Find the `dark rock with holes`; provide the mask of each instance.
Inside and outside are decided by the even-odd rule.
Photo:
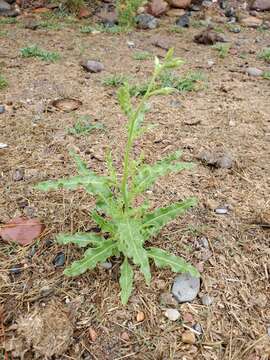
[[[199,44],[208,45],[212,45],[218,42],[227,42],[227,40],[224,36],[223,34],[220,34],[216,32],[212,29],[211,28],[207,28],[207,29],[198,34],[194,37],[194,41]]]
[[[159,22],[158,19],[153,16],[149,14],[141,14],[137,16],[136,19],[137,28],[146,30],[149,29],[154,29],[158,27],[159,26]]]

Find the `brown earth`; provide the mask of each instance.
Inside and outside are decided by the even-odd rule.
[[[265,71],[269,70],[269,64],[257,58],[258,53],[269,44],[269,31],[242,28],[240,35],[230,33],[225,25],[219,25],[232,45],[232,52],[222,60],[211,46],[194,44],[193,37],[202,30],[194,26],[179,33],[172,32],[169,20],[164,20],[160,28],[153,31],[134,31],[128,34],[81,34],[80,29],[82,22],[65,22],[63,29],[29,30],[22,26],[24,19],[18,19],[16,24],[0,25],[4,34],[0,38],[1,71],[10,85],[0,92],[0,103],[6,104],[6,113],[0,116],[0,142],[8,144],[8,148],[0,150],[1,174],[0,221],[2,225],[17,215],[38,216],[46,224],[46,230],[34,247],[20,247],[0,242],[0,287],[2,312],[0,326],[2,345],[1,359],[47,359],[150,359],[265,360],[270,358],[270,344],[266,329],[270,326],[269,247],[269,156],[270,80],[246,76],[244,69],[249,66],[257,67]],[[103,86],[102,80],[116,73],[123,73],[142,81],[152,73],[153,60],[137,61],[132,57],[135,52],[144,51],[163,57],[166,52],[152,44],[154,36],[165,36],[175,48],[176,55],[184,59],[185,63],[177,73],[181,75],[191,71],[201,71],[207,79],[198,91],[177,94],[153,99],[146,122],[156,126],[136,144],[136,154],[142,147],[147,162],[152,162],[177,149],[183,149],[183,158],[196,164],[195,170],[161,179],[147,195],[153,207],[170,203],[192,195],[198,197],[199,205],[183,217],[167,226],[152,243],[184,257],[202,269],[201,294],[209,293],[214,303],[209,307],[202,305],[200,298],[191,303],[176,306],[181,313],[181,319],[173,323],[164,317],[165,306],[160,305],[160,294],[169,291],[175,275],[168,271],[152,268],[153,278],[151,286],[145,285],[140,274],[136,271],[136,287],[127,306],[123,308],[119,299],[118,270],[119,260],[112,260],[113,266],[111,270],[100,268],[72,280],[62,274],[63,269],[54,267],[52,261],[60,251],[65,251],[66,263],[80,256],[81,251],[70,247],[61,247],[52,241],[57,233],[89,229],[94,226],[88,215],[94,204],[94,199],[81,192],[58,191],[44,194],[32,189],[41,180],[64,177],[77,173],[68,151],[73,148],[86,160],[90,167],[100,173],[105,171],[104,157],[107,149],[112,148],[116,165],[120,168],[125,138],[123,127],[125,120],[118,107],[115,88]],[[203,149],[229,154],[235,160],[232,169],[216,169],[200,162],[196,157]],[[61,59],[52,64],[34,58],[21,58],[20,48],[33,44],[61,54]],[[81,115],[89,115],[92,122],[102,123],[106,131],[96,130],[78,137],[67,132]],[[49,105],[54,99],[63,97],[79,99],[82,103],[79,109],[70,113],[58,111]],[[203,330],[203,335],[196,338],[196,344],[182,344],[181,333],[199,323]],[[106,70],[96,74],[87,74],[79,64],[82,59],[101,60]],[[229,205],[229,214],[219,216],[213,211],[218,205]],[[14,181],[13,174],[16,169],[24,170],[24,180]],[[210,245],[209,251],[197,245],[201,237],[206,237]],[[10,269],[19,263],[22,269],[19,274],[10,274]],[[145,318],[141,323],[136,321],[138,311],[144,312]],[[134,42],[136,48],[129,48],[127,42]],[[208,66],[209,59],[215,62],[212,67]]]

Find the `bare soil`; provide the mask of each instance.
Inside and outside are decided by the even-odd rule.
[[[266,71],[270,69],[267,63],[257,58],[258,53],[269,44],[269,32],[242,28],[240,35],[229,32],[225,25],[220,25],[234,50],[224,59],[219,58],[217,51],[208,46],[194,44],[193,37],[203,29],[192,27],[179,33],[170,32],[170,20],[164,19],[160,28],[152,31],[136,31],[126,34],[81,34],[80,29],[82,22],[67,23],[61,30],[24,29],[22,17],[16,24],[0,25],[5,34],[0,37],[1,70],[10,85],[0,92],[0,103],[6,104],[6,112],[0,116],[0,142],[9,146],[0,150],[1,176],[0,221],[2,225],[17,215],[38,216],[47,227],[36,246],[22,247],[0,242],[0,301],[1,309],[0,334],[2,342],[1,359],[93,359],[97,360],[148,359],[266,360],[270,358],[270,339],[266,329],[270,327],[269,244],[269,162],[270,80],[248,76],[244,71],[249,65]],[[152,73],[153,60],[136,61],[132,56],[136,51],[148,51],[161,57],[165,55],[165,51],[152,45],[153,36],[164,36],[174,46],[176,55],[184,59],[185,63],[177,73],[181,75],[191,71],[201,71],[207,79],[198,91],[154,98],[146,122],[156,126],[136,144],[135,153],[143,149],[147,162],[153,162],[178,149],[183,149],[183,159],[196,163],[195,169],[161,179],[147,195],[153,208],[192,196],[198,197],[199,206],[165,228],[152,243],[187,259],[202,270],[201,295],[207,293],[213,300],[212,306],[203,306],[199,296],[193,303],[177,305],[182,317],[176,322],[171,322],[163,316],[166,307],[160,304],[160,294],[170,291],[175,274],[152,267],[153,279],[150,287],[146,287],[140,274],[136,271],[136,287],[127,307],[120,304],[118,278],[119,261],[112,258],[112,269],[106,270],[101,267],[77,278],[65,278],[62,267],[56,269],[52,261],[58,253],[64,251],[67,265],[83,252],[72,247],[61,247],[52,240],[58,232],[86,231],[94,226],[89,217],[89,211],[94,207],[94,199],[81,192],[64,191],[45,193],[37,192],[34,187],[39,181],[70,176],[76,173],[75,166],[69,156],[69,150],[74,149],[86,160],[90,167],[100,173],[105,172],[104,158],[107,149],[112,147],[116,166],[120,168],[125,140],[125,119],[117,104],[115,88],[103,86],[102,81],[112,74],[123,73],[142,81]],[[235,160],[232,169],[215,169],[198,160],[198,154],[204,150],[228,154]],[[54,63],[47,63],[35,58],[21,58],[19,49],[35,44],[49,51],[57,51],[62,58]],[[96,130],[78,137],[67,133],[81,115],[89,115],[93,123],[98,122],[104,125],[106,131]],[[69,113],[58,111],[49,105],[53,100],[64,97],[79,99],[82,103],[78,110]],[[181,333],[199,323],[204,331],[192,346],[181,341]],[[98,74],[87,74],[79,64],[82,59],[101,60],[106,69]],[[228,204],[229,214],[217,215],[213,209]],[[23,181],[13,181],[16,168],[24,171]],[[202,236],[209,240],[209,250],[197,245]],[[138,311],[144,312],[145,318],[141,323],[136,320]],[[18,274],[11,273],[10,269],[19,264],[22,268]],[[129,48],[127,42],[134,42],[136,48]],[[210,59],[216,63],[211,67],[207,66]]]

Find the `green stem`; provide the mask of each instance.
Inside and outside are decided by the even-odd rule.
[[[122,192],[124,203],[124,211],[125,211],[129,208],[128,187],[128,181],[130,165],[130,153],[133,145],[134,139],[134,131],[137,118],[149,96],[150,93],[154,86],[156,79],[159,74],[159,70],[155,70],[146,92],[141,101],[137,107],[135,112],[131,114],[131,116],[129,120],[130,124],[129,128],[127,144],[125,149],[124,162],[123,176],[122,181]]]

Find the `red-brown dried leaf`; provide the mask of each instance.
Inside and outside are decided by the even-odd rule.
[[[0,229],[0,235],[5,242],[16,242],[23,246],[26,246],[32,243],[35,239],[39,237],[42,232],[44,228],[44,225],[40,223],[39,219],[31,219],[20,217],[16,217],[9,222]]]

